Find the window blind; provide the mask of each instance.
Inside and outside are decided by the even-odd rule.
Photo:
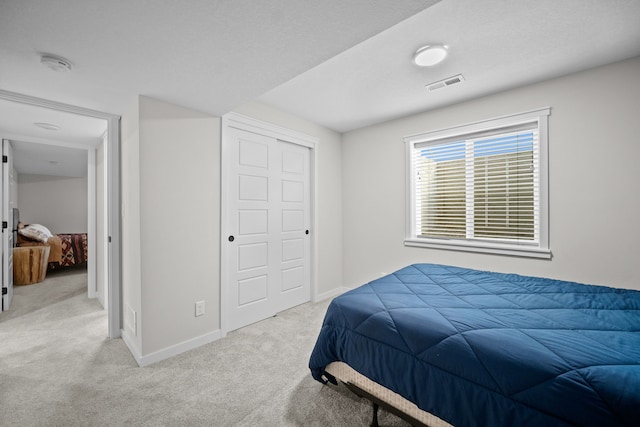
[[[505,241],[511,243],[538,244],[540,231],[539,138],[538,123],[535,121],[518,125],[481,131],[457,137],[450,137],[416,143],[413,148],[412,157],[414,176],[415,223],[417,237],[475,240]]]

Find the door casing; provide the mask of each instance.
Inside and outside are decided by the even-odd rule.
[[[108,201],[107,238],[109,247],[108,256],[109,260],[108,300],[108,338],[116,338],[121,336],[121,288],[122,284],[121,275],[121,248],[120,239],[121,233],[120,204],[120,116],[98,111],[8,91],[0,90],[0,99],[74,114],[102,119],[107,122],[107,141],[108,172],[107,195]]]

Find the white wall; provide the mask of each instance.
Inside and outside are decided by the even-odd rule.
[[[123,119],[122,134],[122,253],[124,338],[139,362],[146,364],[159,352],[168,351],[162,358],[170,355],[170,349],[219,331],[220,324],[219,294],[220,152],[220,119],[140,95]],[[194,317],[194,303],[202,300],[206,301],[206,315]],[[136,329],[132,331],[129,310],[133,310],[137,317]]]
[[[640,289],[640,268],[637,245],[640,240],[640,171],[637,162],[640,157],[640,57],[630,60],[481,98],[475,100],[361,129],[343,135],[343,261],[345,286],[356,286],[380,275],[415,262],[432,262],[466,267],[547,277],[620,287]],[[405,220],[405,165],[403,136],[411,135],[546,106],[552,107],[549,119],[550,245],[553,256],[552,261],[409,247],[403,247]]]
[[[252,102],[234,109],[235,112],[263,121],[320,138],[315,152],[318,157],[317,188],[318,228],[315,232],[318,240],[318,293],[321,297],[330,295],[337,288],[342,287],[342,222],[341,218],[342,208],[342,154],[341,135],[333,131],[313,123],[258,102]]]
[[[216,331],[220,326],[219,294],[220,164],[220,119],[145,97],[140,97],[140,232],[141,246],[142,314],[143,354],[148,354],[187,340]],[[206,315],[195,318],[194,303],[202,300],[206,303]]]
[[[134,356],[140,357],[142,353],[142,343],[139,320],[134,326],[131,321],[131,312],[139,316],[141,309],[141,286],[140,245],[140,204],[139,197],[140,193],[139,140],[139,99],[137,96],[121,119],[121,143],[120,147],[121,191],[121,265],[122,287],[122,335]]]
[[[74,178],[24,174],[19,174],[17,190],[19,195],[18,204],[21,220],[26,223],[36,223],[44,225],[54,233],[87,233],[88,201],[87,178]]]

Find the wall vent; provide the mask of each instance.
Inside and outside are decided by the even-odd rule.
[[[435,82],[425,85],[429,91],[433,91],[450,86],[461,83],[466,79],[460,74],[455,76],[454,76]]]

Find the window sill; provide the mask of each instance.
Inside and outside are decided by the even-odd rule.
[[[523,246],[494,244],[474,241],[475,242],[448,240],[408,238],[404,242],[404,246],[419,247],[481,253],[533,258],[544,259],[551,259],[552,255],[550,250],[531,246]]]

